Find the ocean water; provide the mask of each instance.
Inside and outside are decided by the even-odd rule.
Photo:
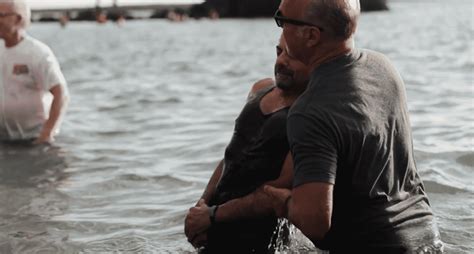
[[[57,24],[33,24],[29,33],[48,44],[59,59],[72,96],[68,112],[54,146],[0,145],[0,253],[196,253],[186,241],[183,231],[184,214],[199,198],[226,145],[232,134],[234,120],[245,102],[246,95],[252,84],[259,79],[272,76],[276,45],[280,32],[271,19],[249,20],[189,21],[182,23],[172,23],[162,20],[128,22],[120,27],[114,24],[71,23],[64,29]],[[473,44],[474,26],[472,1],[440,1],[417,0],[413,1],[393,1],[389,12],[365,13],[361,18],[356,43],[358,47],[373,49],[389,55],[406,82],[418,170],[425,183],[448,253],[474,253],[474,125]],[[301,234],[295,233],[291,249],[281,253],[319,253]]]

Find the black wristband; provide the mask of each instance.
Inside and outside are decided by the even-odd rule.
[[[218,205],[213,205],[215,206],[209,207],[209,216],[211,224],[212,226],[215,223],[216,213],[219,207]]]

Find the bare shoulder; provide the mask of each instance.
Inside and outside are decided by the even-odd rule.
[[[263,89],[271,86],[274,85],[274,80],[271,78],[266,78],[261,80],[260,80],[255,83],[252,87],[249,93],[249,97],[250,97],[259,91]]]

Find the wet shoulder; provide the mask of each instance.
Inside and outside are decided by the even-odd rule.
[[[252,87],[250,91],[248,96],[248,100],[258,97],[259,94],[264,93],[270,89],[274,86],[274,82],[273,79],[269,78],[265,78],[256,82]]]

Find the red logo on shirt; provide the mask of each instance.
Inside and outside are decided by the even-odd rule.
[[[14,65],[13,72],[14,75],[18,75],[27,74],[29,73],[29,70],[27,65]]]

